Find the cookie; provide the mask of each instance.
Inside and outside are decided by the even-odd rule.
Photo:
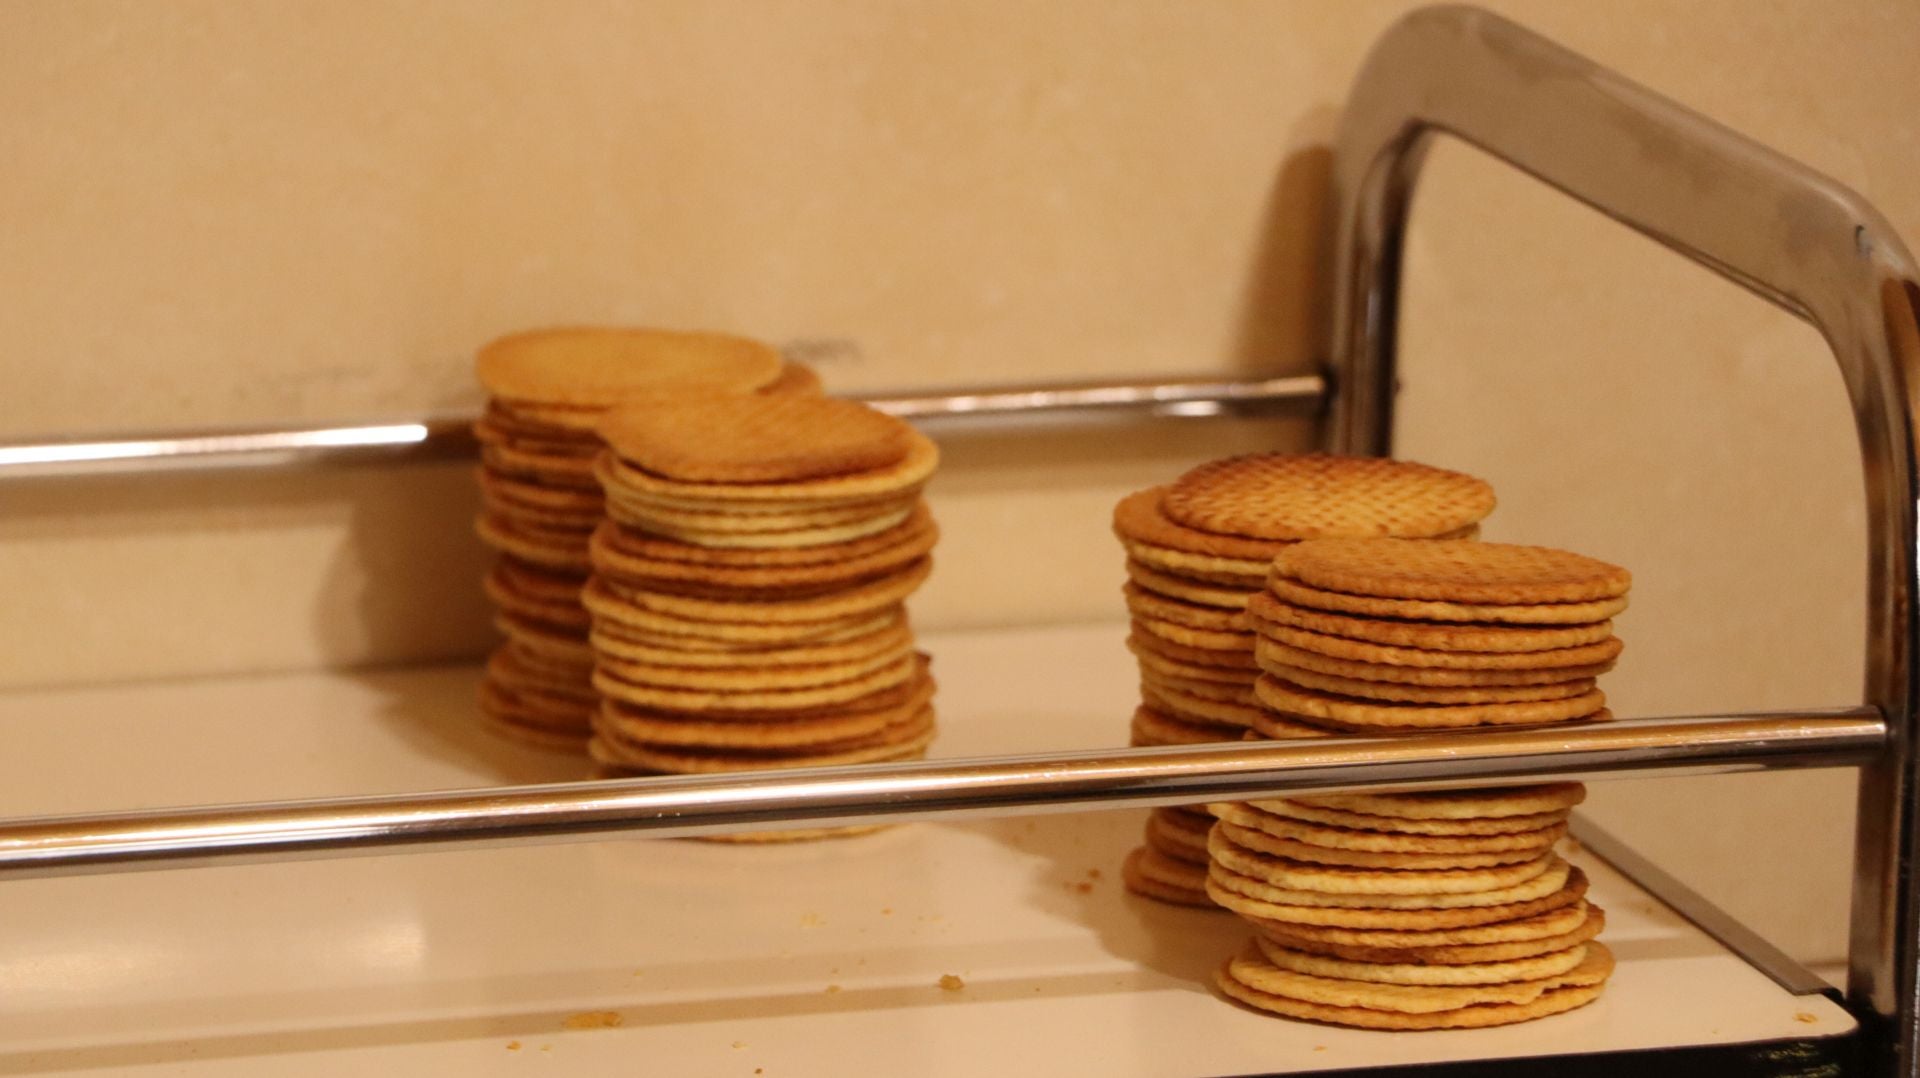
[[[903,493],[922,484],[933,474],[939,459],[938,449],[928,438],[909,427],[904,427],[905,453],[897,462],[869,470],[783,482],[714,483],[680,480],[653,474],[631,463],[618,441],[609,440],[610,453],[601,457],[597,473],[610,498],[618,492],[673,502],[678,499],[716,507],[738,502],[765,504],[867,498]],[[625,432],[620,425],[603,425],[602,433],[616,439]]]
[[[1242,728],[1228,724],[1218,724],[1172,716],[1148,706],[1136,708],[1130,727],[1131,744],[1137,747],[1212,743],[1240,739]]]
[[[1148,618],[1196,629],[1221,632],[1245,632],[1246,626],[1243,614],[1238,609],[1225,609],[1164,597],[1129,582],[1122,590],[1128,610],[1136,617]]]
[[[899,465],[912,447],[912,428],[902,421],[858,402],[833,398],[787,394],[738,394],[712,390],[649,394],[627,398],[607,413],[597,428],[602,438],[626,465],[672,482],[731,484],[780,484],[847,476]]]
[[[1603,945],[1589,944],[1578,967],[1551,977],[1499,985],[1461,986],[1392,986],[1317,977],[1276,969],[1255,948],[1225,964],[1215,981],[1224,993],[1248,1006],[1290,1017],[1364,1028],[1398,1030],[1493,1027],[1566,1012],[1595,1000],[1613,969],[1613,958]]]
[[[1263,588],[1272,564],[1269,560],[1229,558],[1216,555],[1194,553],[1122,537],[1122,545],[1130,559],[1165,572],[1194,578],[1252,592]]]
[[[1292,626],[1317,633],[1397,647],[1452,652],[1534,652],[1580,647],[1612,638],[1612,622],[1608,621],[1579,625],[1532,626],[1403,621],[1380,618],[1354,617],[1294,606],[1275,598],[1270,591],[1251,595],[1244,610],[1247,616],[1268,624]]]
[[[1536,814],[1466,819],[1415,819],[1371,815],[1313,806],[1290,799],[1254,799],[1244,804],[1266,814],[1343,828],[1443,837],[1510,835],[1533,832],[1563,824],[1569,815],[1566,809]]]
[[[1121,540],[1194,555],[1209,556],[1266,565],[1290,543],[1248,538],[1188,527],[1172,520],[1161,511],[1160,501],[1172,487],[1160,486],[1137,492],[1122,499],[1115,507],[1112,519],[1112,530]]]
[[[1276,574],[1270,578],[1266,587],[1276,598],[1296,606],[1352,615],[1412,620],[1475,623],[1502,623],[1544,625],[1593,623],[1609,619],[1628,608],[1626,595],[1587,602],[1570,602],[1523,605],[1474,604],[1427,600],[1380,598],[1323,590]]]
[[[1243,609],[1250,594],[1247,590],[1163,572],[1134,559],[1127,559],[1126,570],[1130,582],[1141,589],[1166,598],[1204,606],[1218,607],[1236,611]]]
[[[1474,525],[1492,511],[1496,502],[1489,484],[1464,474],[1408,462],[1366,457],[1269,453],[1234,457],[1203,464],[1182,475],[1160,499],[1160,509],[1172,521],[1200,531],[1270,540],[1301,540],[1332,536],[1391,536],[1427,539]]]
[[[769,384],[780,376],[782,362],[777,350],[759,342],[724,334],[602,327],[563,327],[518,333],[495,340],[479,349],[475,371],[483,387],[493,397],[565,408],[602,409],[637,393],[668,388],[709,388],[743,393]],[[549,420],[563,417],[547,412]]]
[[[754,391],[763,394],[787,394],[803,396],[820,396],[824,391],[822,379],[814,368],[807,364],[787,358],[782,367],[779,376],[773,381]]]
[[[1446,965],[1504,961],[1560,951],[1593,940],[1605,927],[1604,910],[1583,903],[1518,922],[1526,933],[1537,933],[1537,926],[1549,919],[1572,922],[1566,930],[1548,935],[1477,944],[1414,945],[1402,944],[1355,944],[1330,941],[1314,933],[1339,932],[1371,938],[1430,935],[1421,933],[1363,932],[1288,925],[1269,921],[1253,922],[1263,937],[1296,951],[1318,954],[1352,961]],[[1507,925],[1484,926],[1489,932],[1504,929]]]
[[[1317,954],[1290,948],[1262,934],[1254,942],[1268,963],[1278,969],[1316,977],[1396,985],[1441,987],[1504,984],[1555,977],[1581,966],[1588,954],[1584,941],[1556,951],[1485,962],[1456,964],[1371,962]]]
[[[1203,890],[1168,882],[1160,876],[1175,874],[1163,868],[1166,863],[1179,864],[1148,848],[1142,847],[1132,851],[1122,864],[1122,882],[1129,891],[1155,900],[1173,904],[1206,908],[1218,908]],[[1151,862],[1155,868],[1151,870],[1144,866]]]
[[[1482,906],[1464,906],[1449,908],[1373,908],[1326,904],[1298,905],[1269,901],[1224,885],[1212,872],[1206,883],[1207,894],[1217,903],[1245,917],[1314,925],[1369,929],[1428,931],[1495,924],[1517,920],[1575,904],[1584,898],[1588,881],[1577,867],[1568,874],[1565,885],[1558,891],[1534,899]]]
[[[1450,705],[1383,704],[1328,694],[1286,683],[1264,673],[1254,686],[1261,704],[1285,716],[1312,722],[1334,722],[1344,728],[1371,727],[1418,729],[1563,722],[1594,716],[1604,708],[1605,695],[1597,689],[1562,699],[1513,703]]]
[[[1485,833],[1430,834],[1377,830],[1369,826],[1341,826],[1312,822],[1263,809],[1258,804],[1284,804],[1292,811],[1316,811],[1310,806],[1299,806],[1294,799],[1280,802],[1225,802],[1208,805],[1210,813],[1224,822],[1286,840],[1348,850],[1416,854],[1472,854],[1521,851],[1544,852],[1566,835],[1565,816],[1557,812],[1534,816],[1531,820],[1550,819],[1554,822],[1529,830],[1508,830]],[[1343,819],[1394,824],[1395,819],[1319,810]]]
[[[1535,847],[1518,850],[1477,853],[1374,852],[1316,845],[1270,834],[1265,831],[1221,821],[1217,825],[1227,840],[1235,846],[1291,861],[1374,869],[1455,869],[1492,867],[1535,860],[1548,853],[1551,847]]]
[[[1603,665],[1610,667],[1624,647],[1618,636],[1583,646],[1528,652],[1447,652],[1376,644],[1309,631],[1260,619],[1250,610],[1248,614],[1250,625],[1259,636],[1297,650],[1306,651],[1328,657],[1364,663],[1474,671],[1554,671],[1556,680],[1564,668]]]
[[[1332,694],[1374,701],[1417,704],[1470,704],[1509,703],[1561,699],[1592,691],[1597,684],[1592,677],[1533,685],[1434,686],[1369,681],[1325,674],[1309,669],[1282,664],[1261,662],[1261,669],[1287,683]]]
[[[1322,590],[1385,598],[1505,605],[1597,602],[1627,595],[1632,580],[1626,569],[1590,557],[1551,548],[1463,541],[1410,544],[1381,539],[1343,539],[1299,544],[1277,557],[1273,573]]]
[[[837,642],[806,643],[781,646],[726,645],[717,641],[713,648],[681,648],[674,639],[640,641],[608,631],[605,625],[588,636],[592,646],[604,655],[620,660],[680,667],[729,668],[748,663],[764,669],[857,661],[884,654],[891,655],[911,647],[913,639],[904,614],[897,614],[878,629]]]
[[[642,684],[626,680],[607,662],[597,666],[591,684],[604,696],[641,707],[700,713],[711,711],[797,711],[850,702],[911,681],[917,668],[914,656],[907,655],[877,669],[833,684],[789,689],[744,689],[740,690],[683,688]]]
[[[1538,815],[1568,810],[1584,802],[1587,788],[1580,782],[1559,782],[1520,786],[1397,793],[1373,793],[1293,797],[1294,803],[1375,816],[1408,819],[1479,819]]]
[[[1386,895],[1419,897],[1481,893],[1517,887],[1547,873],[1557,859],[1550,852],[1529,861],[1467,869],[1370,868],[1297,861],[1240,845],[1226,828],[1215,828],[1210,834],[1207,847],[1213,863],[1243,877],[1259,880],[1282,890],[1310,891],[1330,895]]]

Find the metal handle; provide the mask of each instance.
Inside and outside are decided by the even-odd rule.
[[[1848,994],[1858,1014],[1879,1017],[1892,1048],[1875,1064],[1880,1073],[1920,1075],[1920,1017],[1915,1010],[1920,908],[1911,868],[1920,852],[1915,825],[1914,612],[1916,558],[1914,396],[1920,377],[1920,273],[1889,224],[1857,193],[1496,15],[1448,5],[1416,11],[1392,27],[1374,47],[1350,94],[1335,155],[1333,179],[1337,220],[1333,318],[1328,353],[1334,369],[1333,445],[1347,452],[1386,454],[1391,447],[1398,291],[1406,220],[1424,151],[1435,133],[1453,134],[1814,324],[1832,347],[1850,395],[1864,459],[1869,517],[1869,614],[1865,698],[1889,717],[1892,747],[1862,775]]]
[[[0,879],[378,853],[404,846],[451,847],[590,840],[618,833],[679,837],[763,828],[891,823],[910,818],[957,818],[1177,804],[1368,788],[1474,784],[1526,778],[1596,778],[1659,769],[1700,773],[1859,764],[1882,750],[1887,730],[1876,711],[1857,707],[1819,711],[1466,731],[1384,739],[1345,738],[1247,742],[685,777],[626,779],[534,786],[0,821]]]
[[[124,436],[109,439],[0,444],[0,481],[247,467],[348,465],[441,459],[471,455],[475,448],[470,428],[473,417],[447,417],[406,422],[218,431],[186,431]],[[1100,414],[1131,411],[1162,415],[1203,416],[1230,414],[1314,414],[1325,398],[1325,380],[1319,373],[1256,379],[1166,380],[1091,382],[964,388],[924,394],[892,394],[864,398],[875,409],[918,422],[1013,416],[1051,417],[1066,414]]]

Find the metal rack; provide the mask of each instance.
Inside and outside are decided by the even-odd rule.
[[[1872,1073],[1920,1075],[1915,1006],[1916,950],[1914,721],[1916,522],[1912,380],[1920,359],[1920,273],[1884,219],[1848,190],[1500,18],[1468,7],[1416,11],[1378,42],[1351,94],[1335,158],[1336,288],[1329,375],[1240,382],[1019,387],[875,401],[898,414],[924,417],[1134,408],[1188,413],[1326,403],[1333,448],[1381,455],[1391,449],[1396,309],[1402,239],[1424,149],[1438,132],[1466,140],[1813,323],[1833,347],[1853,403],[1868,481],[1870,605],[1865,703],[1793,713],[1634,720],[1594,726],[1306,743],[1257,743],[970,759],[721,778],[662,778],[0,821],[0,879],[389,851],[396,847],[551,842],[627,833],[669,836],[786,827],[1184,803],[1215,798],[1679,770],[1694,772],[1789,767],[1860,767],[1860,813],[1848,1006],[1862,1020]],[[119,441],[0,447],[0,478],[238,464],[290,465],[439,455],[462,450],[458,423],[429,421],[362,427],[176,435]]]

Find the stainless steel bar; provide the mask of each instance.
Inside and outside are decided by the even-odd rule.
[[[1710,772],[1860,764],[1884,749],[1886,727],[1873,709],[1858,707],[1750,716],[1717,716],[1443,733],[1397,738],[1249,742],[687,777],[653,778],[0,821],[0,879],[373,853],[404,846],[471,846],[585,840],[620,834],[678,837],[793,826],[834,826],[1172,804],[1370,788],[1469,784],[1551,776],[1587,778],[1659,770]]]
[[[1667,907],[1673,910],[1791,993],[1803,995],[1833,992],[1833,986],[1699,893],[1582,814],[1576,813],[1571,822],[1570,834],[1585,850],[1610,864]]]
[[[1835,354],[1852,402],[1862,452],[1869,518],[1866,700],[1890,718],[1890,750],[1861,773],[1848,999],[1884,1049],[1872,1063],[1874,1073],[1920,1077],[1920,891],[1913,872],[1920,859],[1915,721],[1917,521],[1914,417],[1920,389],[1920,270],[1887,221],[1858,194],[1827,178],[1493,14],[1446,5],[1413,12],[1377,41],[1350,93],[1335,154],[1333,181],[1336,218],[1334,304],[1327,354],[1332,365],[1331,444],[1340,451],[1383,454],[1391,451],[1400,252],[1423,152],[1436,133],[1459,137],[1817,326]]]
[[[471,416],[347,426],[299,427],[211,432],[172,432],[109,439],[0,444],[0,481],[12,478],[51,478],[143,472],[307,465],[332,465],[442,459],[472,454]],[[991,387],[924,394],[894,394],[865,398],[877,409],[919,422],[946,420],[1136,411],[1182,415],[1313,413],[1325,396],[1325,380],[1319,373],[1260,379],[1164,380]]]

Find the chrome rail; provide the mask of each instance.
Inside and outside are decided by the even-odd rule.
[[[0,821],[0,880],[225,863],[382,853],[402,846],[471,847],[601,839],[621,834],[665,838],[791,827],[822,827],[1162,805],[1376,788],[1460,785],[1538,778],[1601,778],[1661,770],[1703,773],[1862,764],[1884,750],[1887,729],[1873,708],[1856,707],[1747,716],[1711,716],[1437,733],[1405,737],[1259,741],[681,777],[647,778]]]
[[[251,467],[349,465],[446,459],[472,455],[475,448],[469,416],[365,424],[160,433],[101,439],[0,444],[0,481]],[[922,394],[889,394],[863,398],[876,409],[918,422],[1013,416],[1055,417],[1064,414],[1142,413],[1186,416],[1317,413],[1326,395],[1325,378],[1313,373],[1273,378],[1072,383],[966,388]]]
[[[1858,193],[1496,15],[1461,6],[1416,10],[1377,41],[1350,93],[1334,158],[1335,254],[1334,307],[1327,353],[1333,369],[1332,445],[1337,451],[1386,454],[1392,445],[1398,297],[1406,223],[1424,152],[1436,134],[1452,135],[1596,209],[1815,325],[1834,352],[1852,403],[1864,464],[1869,522],[1866,700],[1889,718],[1890,749],[1864,768],[1860,785],[1848,999],[1876,1042],[1875,1074],[1920,1076],[1920,893],[1913,871],[1920,858],[1916,811],[1920,758],[1915,752],[1916,516],[1915,394],[1920,385],[1920,270],[1888,222]]]

